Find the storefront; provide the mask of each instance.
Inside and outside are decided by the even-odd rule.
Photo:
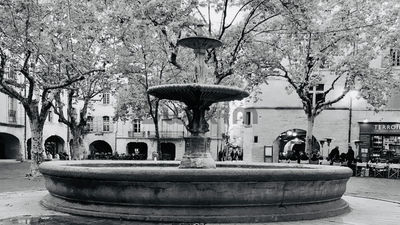
[[[399,162],[400,158],[400,123],[390,122],[377,122],[363,123],[359,122],[360,130],[360,144],[358,154],[361,158],[363,162],[371,160],[371,161],[392,162]]]

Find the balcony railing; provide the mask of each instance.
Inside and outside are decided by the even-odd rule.
[[[155,131],[146,131],[138,132],[128,131],[128,137],[135,138],[155,138]],[[185,132],[181,131],[161,131],[159,132],[160,138],[182,138],[185,136]]]
[[[8,117],[9,124],[10,123],[15,123],[17,122],[17,118],[16,117],[17,111],[15,110],[9,110]]]

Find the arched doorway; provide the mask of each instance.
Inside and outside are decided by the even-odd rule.
[[[20,152],[20,143],[18,138],[13,135],[6,133],[0,133],[0,159],[17,159],[18,155]]]
[[[53,157],[54,159],[55,155],[56,154],[60,154],[64,152],[64,141],[61,137],[56,135],[52,135],[46,139],[44,145],[46,154],[51,154]]]
[[[148,156],[148,147],[146,143],[142,142],[131,142],[127,144],[127,152],[128,154],[133,156],[133,159],[142,160],[146,160]]]
[[[105,141],[101,140],[99,140],[92,142],[89,146],[90,156],[89,154],[89,159],[107,159],[111,157],[112,155],[112,149],[110,145]]]
[[[161,143],[161,160],[175,160],[176,150],[175,144],[171,143]]]
[[[275,141],[279,149],[279,159],[282,160],[290,159],[291,160],[297,160],[299,155],[301,160],[309,159],[305,152],[305,145],[306,131],[301,129],[292,129],[281,133]],[[315,137],[313,135],[312,140],[312,146],[314,152],[320,152],[320,145]]]

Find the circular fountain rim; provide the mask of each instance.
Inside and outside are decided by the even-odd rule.
[[[172,162],[134,161],[93,160],[87,161],[83,161],[55,161],[42,163],[40,166],[40,172],[45,175],[65,177],[89,177],[93,179],[148,181],[150,180],[165,181],[227,181],[241,181],[245,182],[252,181],[307,180],[311,180],[318,179],[322,180],[343,179],[350,177],[353,171],[346,167],[337,167],[317,165],[301,164],[286,164],[270,163],[266,164],[260,163],[217,163],[217,169],[196,169],[190,168],[178,169],[179,162],[173,161]]]

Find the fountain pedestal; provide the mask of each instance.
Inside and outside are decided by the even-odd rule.
[[[210,139],[204,135],[209,131],[209,126],[205,118],[206,112],[213,103],[224,101],[240,100],[248,96],[248,93],[238,88],[218,85],[211,85],[192,83],[190,84],[174,84],[154,86],[148,89],[148,93],[158,98],[163,99],[176,100],[182,102],[187,106],[186,110],[188,118],[188,130],[191,134],[191,136],[185,138],[185,152],[179,168],[215,168],[215,162],[210,153]]]
[[[185,152],[182,158],[179,168],[216,168],[216,164],[212,157],[210,153],[210,138],[201,136],[193,136],[185,138]]]

